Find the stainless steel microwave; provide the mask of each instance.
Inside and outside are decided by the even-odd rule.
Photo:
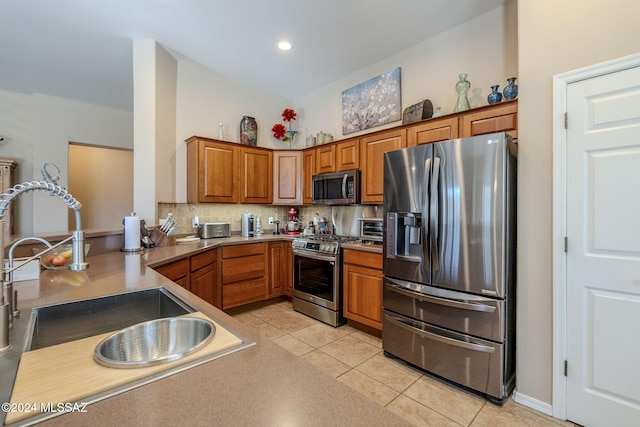
[[[356,169],[351,170],[313,175],[312,180],[313,189],[312,198],[313,204],[338,205],[360,204],[360,170]]]

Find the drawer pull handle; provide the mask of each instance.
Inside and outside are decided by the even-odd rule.
[[[491,313],[495,311],[497,307],[481,304],[468,303],[460,301],[445,299],[430,296],[420,293],[407,290],[397,285],[387,284],[388,288],[394,292],[426,302],[458,308],[466,310]]]
[[[385,314],[386,319],[395,325],[403,329],[408,330],[413,333],[416,333],[425,337],[426,338],[450,345],[474,351],[489,353],[494,353],[495,348],[479,344],[470,343],[446,337],[432,333],[423,330],[407,324],[400,319]]]

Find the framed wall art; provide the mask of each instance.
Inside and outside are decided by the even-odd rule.
[[[401,97],[401,68],[397,67],[388,73],[384,73],[343,91],[342,98],[343,133],[344,135],[400,120],[402,116]]]

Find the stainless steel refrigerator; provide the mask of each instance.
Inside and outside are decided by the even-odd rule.
[[[384,158],[384,232],[383,347],[386,355],[396,357],[447,380],[480,393],[499,403],[509,396],[515,385],[515,337],[516,169],[517,147],[504,132],[448,141],[387,152]]]

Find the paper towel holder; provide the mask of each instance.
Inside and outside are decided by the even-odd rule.
[[[139,252],[144,249],[140,243],[140,234],[141,236],[140,227],[140,220],[137,225],[131,224],[127,228],[126,217],[122,221],[124,228],[123,238],[124,242],[123,246],[120,251],[127,252]],[[137,235],[136,241],[138,242],[136,247],[133,245],[130,247],[127,246],[127,233],[130,233],[133,232]],[[136,213],[132,211],[129,217],[136,217]]]

